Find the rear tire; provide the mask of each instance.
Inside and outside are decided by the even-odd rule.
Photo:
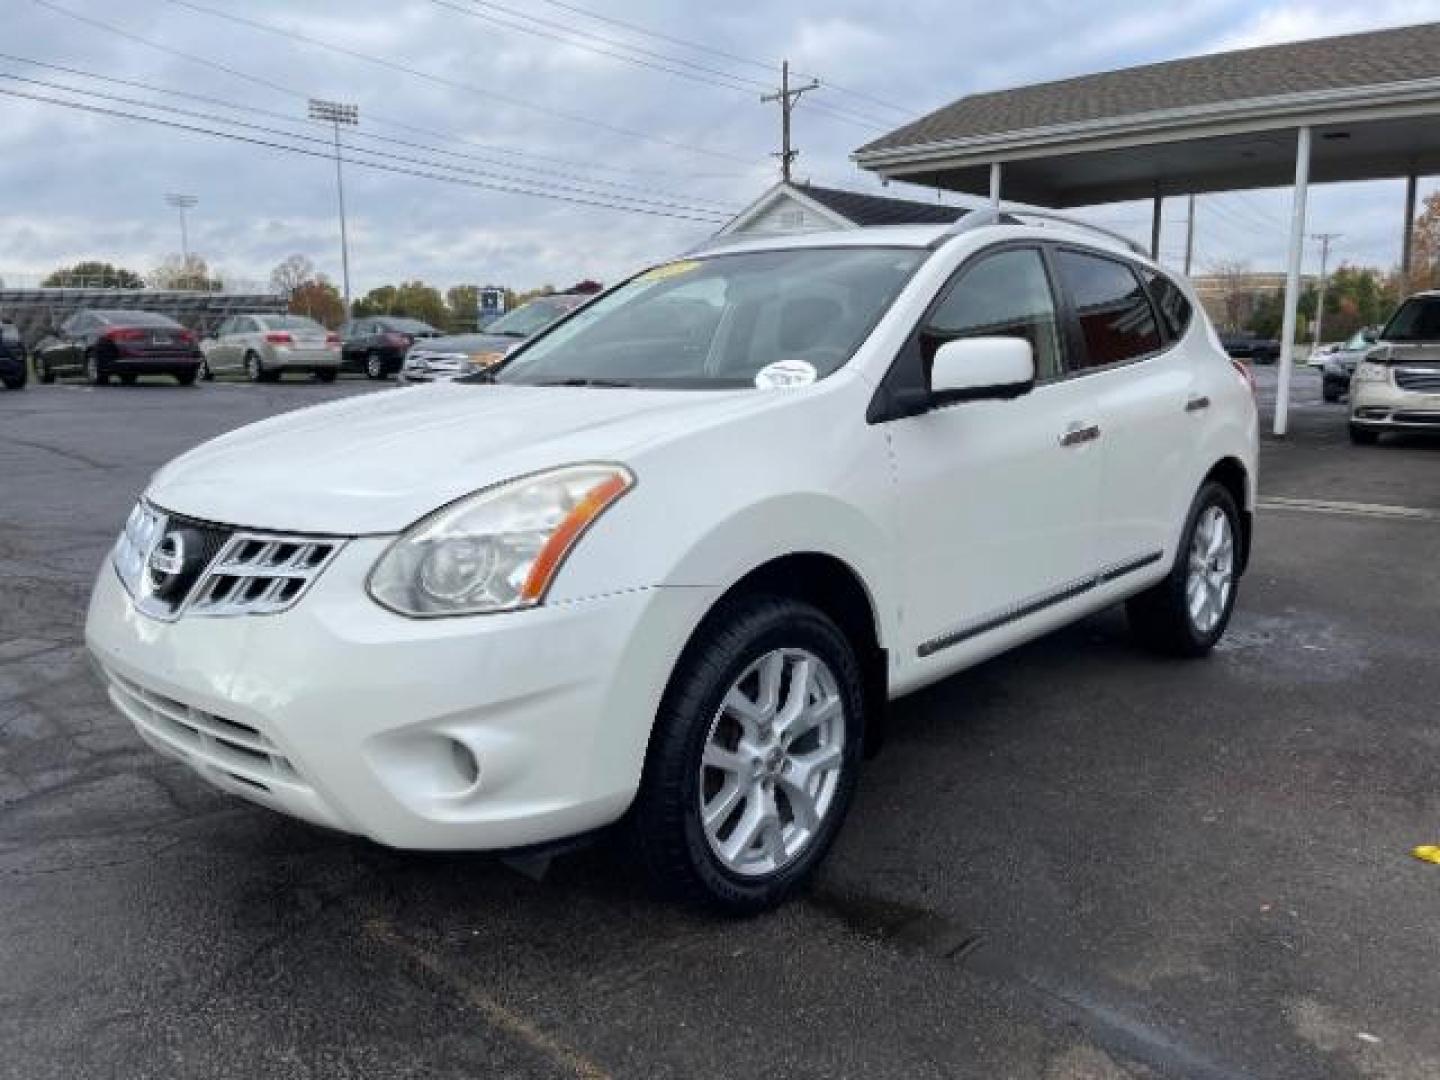
[[[1207,655],[1226,631],[1238,591],[1241,526],[1239,511],[1228,489],[1213,480],[1203,485],[1193,501],[1171,571],[1162,581],[1127,601],[1126,610],[1132,633],[1143,646],[1166,656],[1195,657]]]
[[[1380,433],[1373,429],[1351,424],[1348,427],[1350,441],[1354,444],[1368,446],[1374,445],[1378,442]]]
[[[338,372],[334,370],[324,370],[315,372],[315,376],[318,381],[325,384],[334,383],[337,378]]]
[[[388,374],[385,363],[380,354],[372,352],[367,354],[365,365],[365,371],[368,378],[378,381],[386,379]]]
[[[47,360],[42,357],[37,357],[35,361],[36,373],[37,378],[43,385],[50,385],[54,384],[56,380],[56,376],[50,368]]]
[[[1322,386],[1322,398],[1327,403],[1335,403],[1340,401],[1342,395],[1339,388],[1328,383]]]
[[[186,387],[193,386],[196,382],[199,375],[199,368],[197,367],[188,371],[176,373],[174,376],[178,384]]]
[[[662,891],[733,914],[749,914],[772,908],[803,887],[825,855],[846,815],[857,781],[864,737],[865,699],[860,665],[852,645],[831,619],[811,605],[785,597],[749,596],[723,602],[702,624],[678,661],[658,711],[641,785],[627,822],[632,842],[651,879]]]
[[[7,390],[17,391],[25,388],[27,381],[26,375],[22,369],[21,375],[6,377],[1,381]]]

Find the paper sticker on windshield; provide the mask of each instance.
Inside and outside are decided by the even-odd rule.
[[[659,281],[679,276],[690,272],[701,265],[699,260],[684,260],[661,265],[653,268],[640,275],[638,281]]]
[[[754,382],[758,388],[767,389],[806,386],[817,380],[817,370],[811,363],[801,360],[790,359],[772,363],[763,368],[755,375]]]

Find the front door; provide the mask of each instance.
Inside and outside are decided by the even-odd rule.
[[[950,670],[1080,603],[1096,566],[1097,507],[1101,480],[1096,394],[1091,379],[1066,377],[1066,333],[1044,257],[1038,248],[1020,245],[980,254],[961,269],[919,333],[931,343],[960,337],[1005,335],[1025,338],[1034,350],[1038,382],[1032,391],[1012,400],[961,403],[886,423],[897,479],[900,553],[904,564],[904,622],[909,659],[938,674]]]

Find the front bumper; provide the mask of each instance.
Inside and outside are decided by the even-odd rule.
[[[1440,430],[1440,394],[1419,392],[1402,389],[1390,381],[1357,381],[1350,383],[1350,423],[1358,427],[1393,431],[1412,430],[1429,431]]]
[[[278,615],[157,621],[137,611],[107,560],[92,595],[85,637],[104,674],[112,701],[154,747],[185,762],[215,785],[282,812],[396,847],[423,849],[503,849],[555,840],[609,824],[623,814],[637,789],[653,718],[678,652],[717,593],[695,588],[645,589],[509,614],[415,621],[382,610],[364,595],[364,579],[387,539],[352,540],[295,608]]]

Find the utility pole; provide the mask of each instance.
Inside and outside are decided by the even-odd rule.
[[[799,152],[791,147],[791,118],[793,109],[801,96],[806,92],[819,87],[819,80],[812,79],[806,84],[794,87],[790,85],[789,63],[786,59],[782,64],[782,74],[781,87],[777,92],[760,96],[761,103],[779,102],[781,108],[782,126],[781,152],[773,155],[780,159],[782,181],[787,184],[791,182],[792,162]]]
[[[1313,346],[1318,347],[1321,343],[1324,303],[1327,280],[1328,253],[1331,242],[1344,234],[1336,233],[1319,233],[1310,235],[1312,239],[1320,242],[1322,246],[1322,255],[1316,311],[1316,319]]]
[[[341,241],[342,267],[345,313],[347,320],[351,312],[351,296],[345,209],[343,185],[340,128],[342,124],[353,126],[358,125],[358,106],[311,98],[309,102],[309,119],[332,123],[334,132],[335,162]]]
[[[195,195],[175,193],[167,193],[164,198],[167,205],[178,210],[180,223],[182,258],[187,271],[189,258],[186,211],[198,204],[198,199]]]
[[[1193,193],[1188,196],[1187,225],[1184,264],[1184,274],[1188,278],[1191,272],[1194,244],[1194,233],[1196,202],[1196,198]]]

